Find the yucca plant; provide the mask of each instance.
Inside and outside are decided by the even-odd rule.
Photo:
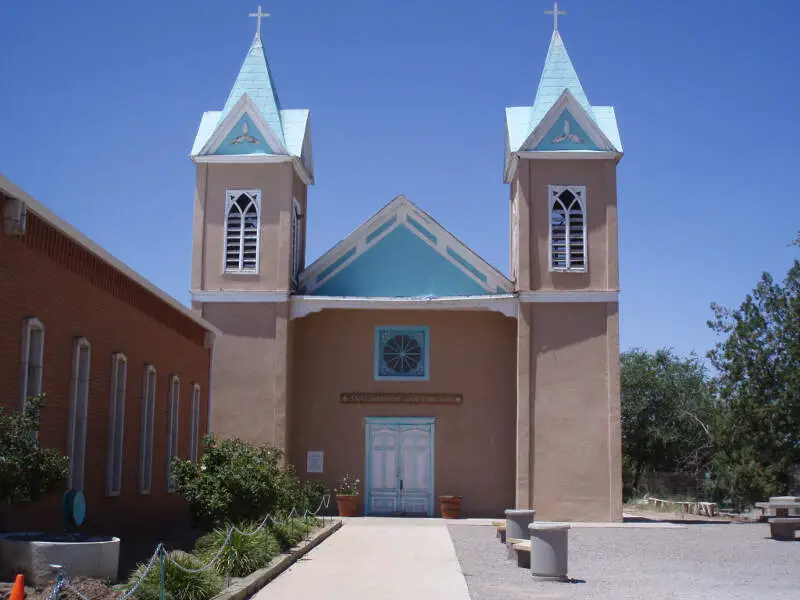
[[[230,539],[222,553],[213,566],[217,573],[224,576],[243,577],[267,565],[273,557],[280,553],[280,545],[273,535],[268,531],[262,530],[252,535],[244,535],[235,531],[231,535]],[[195,545],[195,553],[205,561],[209,561],[216,555],[228,536],[230,525],[225,525],[217,528],[198,539]],[[244,522],[237,525],[238,530],[248,533],[258,528],[258,523],[252,522]]]
[[[200,569],[206,563],[199,558],[188,553],[176,550],[170,553],[164,560],[164,567],[165,599],[170,600],[209,600],[223,589],[223,580],[212,568],[196,573],[188,573],[179,568],[174,562],[187,569]],[[136,590],[134,596],[139,600],[160,600],[160,571],[158,558],[147,575]],[[146,569],[146,562],[139,565],[125,583],[120,586],[125,591],[132,589],[141,578]]]

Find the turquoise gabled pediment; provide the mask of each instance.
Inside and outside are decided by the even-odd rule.
[[[600,149],[593,141],[586,132],[580,125],[568,109],[564,109],[558,117],[554,124],[538,144],[531,150],[540,151],[581,150],[592,150],[596,151]]]
[[[336,264],[317,275],[318,281],[330,277],[310,294],[318,296],[400,297],[457,296],[490,295],[490,292],[415,234],[404,224],[398,226],[357,256],[345,267],[331,275],[336,268]],[[356,248],[354,247],[340,257],[342,264],[356,255]],[[466,260],[458,254],[459,262]]]
[[[255,125],[249,115],[244,114],[241,118],[228,134],[215,153],[223,155],[260,154],[272,154],[274,153],[259,130]]]

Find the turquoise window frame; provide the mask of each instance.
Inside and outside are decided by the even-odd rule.
[[[430,375],[430,332],[428,326],[397,326],[381,325],[375,327],[374,356],[374,379],[377,381],[429,381]],[[399,334],[409,332],[422,333],[424,338],[423,351],[423,375],[419,376],[410,375],[381,375],[381,366],[382,362],[380,338],[382,333],[386,331]]]

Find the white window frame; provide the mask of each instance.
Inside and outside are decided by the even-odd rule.
[[[586,273],[588,269],[588,263],[589,259],[588,252],[587,229],[587,216],[586,187],[575,185],[548,185],[548,264],[550,272],[563,273]],[[566,267],[555,267],[553,263],[553,230],[552,219],[554,199],[567,190],[574,194],[581,206],[582,212],[582,235],[584,263],[581,268],[570,267],[569,214],[566,215],[567,220],[565,229],[566,233]]]
[[[126,356],[121,353],[114,353],[112,357],[110,401],[109,410],[109,433],[106,476],[106,496],[118,496],[122,489],[124,444],[125,414],[127,383],[127,373],[128,361]],[[115,472],[119,473],[118,481],[115,481]],[[115,462],[115,453],[118,457]],[[119,427],[116,426],[119,420]],[[114,451],[118,448],[118,452]]]
[[[73,348],[72,371],[70,389],[70,400],[67,447],[67,455],[70,460],[68,476],[68,489],[83,491],[84,483],[86,453],[86,444],[91,376],[91,343],[85,338],[81,337],[74,340]],[[79,425],[81,425],[82,434],[78,440]]]
[[[174,492],[176,488],[173,481],[171,467],[172,459],[178,456],[179,426],[180,406],[180,377],[174,374],[170,376],[169,385],[169,406],[167,440],[167,457],[166,466],[167,488],[168,492]]]
[[[301,221],[303,217],[300,204],[295,197],[292,204],[291,227],[291,282],[296,285],[302,268],[302,259],[303,255],[302,251],[303,239]]]
[[[157,390],[157,371],[153,365],[145,365],[144,370],[141,409],[142,414],[141,419],[139,472],[139,494],[150,494],[152,483],[153,441],[154,427],[155,405]],[[149,384],[152,377],[152,387]]]
[[[222,272],[226,274],[240,274],[251,275],[259,273],[260,265],[261,214],[261,190],[257,189],[245,189],[241,190],[226,190],[225,210],[223,223],[224,231],[224,236],[222,254]],[[254,269],[247,269],[243,268],[244,240],[244,213],[242,217],[240,233],[239,258],[239,268],[229,268],[227,264],[228,232],[228,220],[231,207],[242,194],[248,195],[255,205],[257,214],[257,221],[256,228],[257,232],[256,241],[256,261]]]
[[[201,389],[199,383],[193,383],[191,390],[191,399],[190,424],[188,456],[192,462],[197,463],[199,455],[200,409],[200,398]]]
[[[28,398],[42,393],[43,373],[43,360],[45,337],[45,327],[38,318],[26,318],[23,324],[21,343],[20,397],[20,405],[23,411],[26,406]],[[34,343],[34,332],[40,332],[38,348]],[[31,378],[30,370],[32,362],[36,370]]]

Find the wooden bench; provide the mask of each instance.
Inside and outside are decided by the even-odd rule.
[[[530,540],[526,540],[511,538],[509,541],[509,546],[516,555],[517,565],[522,568],[530,569],[531,551],[531,544]]]
[[[796,531],[800,530],[800,517],[791,518],[783,517],[777,517],[769,520],[771,537],[777,540],[794,540]]]
[[[506,529],[505,522],[501,524],[496,526],[496,534],[499,539],[500,539],[501,543],[505,544],[506,542]]]

